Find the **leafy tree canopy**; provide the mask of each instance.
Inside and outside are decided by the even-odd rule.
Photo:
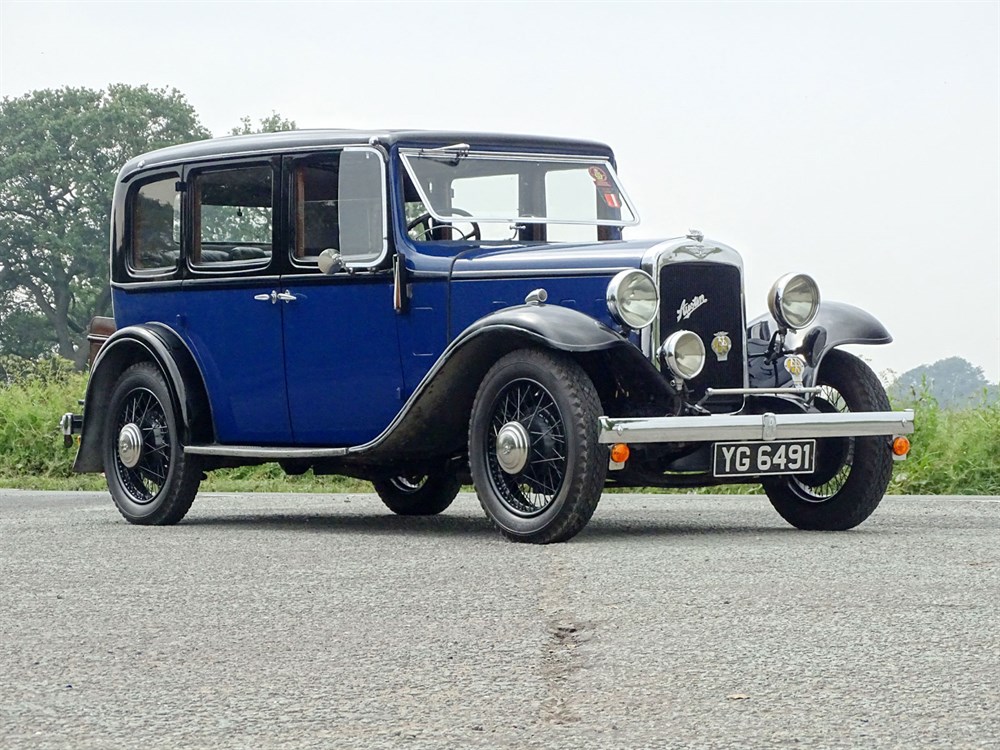
[[[987,381],[981,367],[975,366],[963,358],[957,356],[940,360],[932,364],[919,366],[902,374],[889,388],[890,395],[895,399],[906,401],[919,396],[925,391],[936,400],[941,407],[947,409],[974,408],[981,405],[984,401],[998,400],[998,386]]]
[[[30,356],[53,350],[81,365],[86,359],[85,333],[91,318],[109,311],[108,266],[108,239],[110,232],[110,201],[117,171],[130,157],[149,150],[210,136],[183,95],[177,90],[115,84],[104,90],[71,87],[33,91],[21,97],[0,100],[0,299],[0,344]]]
[[[231,129],[229,135],[245,135],[257,133],[266,133],[294,130],[298,129],[295,121],[284,118],[276,112],[272,110],[271,114],[260,119],[257,125],[254,125],[250,117],[246,115],[242,117],[238,126]]]

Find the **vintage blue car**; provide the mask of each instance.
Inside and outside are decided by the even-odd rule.
[[[622,240],[622,228],[638,224],[638,214],[618,179],[612,149],[597,142],[464,132],[315,130],[213,139],[151,152],[126,163],[119,175],[113,199],[111,257],[114,320],[95,320],[91,333],[95,354],[83,414],[63,417],[63,432],[82,435],[75,470],[106,473],[112,498],[128,522],[172,525],[186,515],[206,470],[275,461],[289,473],[333,473],[369,479],[389,509],[403,515],[439,514],[470,480],[489,519],[511,540],[541,543],[569,540],[588,523],[606,486],[696,487],[736,482],[762,484],[775,509],[790,523],[804,529],[846,529],[861,523],[878,505],[914,425],[912,411],[892,412],[880,381],[860,359],[837,348],[844,344],[885,344],[892,337],[873,316],[846,304],[823,301],[812,277],[795,272],[776,280],[768,299],[769,314],[746,321],[742,259],[733,249],[693,231],[684,237],[653,241]]]

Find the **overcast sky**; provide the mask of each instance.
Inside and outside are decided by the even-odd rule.
[[[621,177],[643,220],[631,238],[676,236],[694,227],[737,248],[746,262],[748,314],[762,313],[767,289],[778,275],[793,270],[814,274],[825,298],[860,305],[880,318],[895,336],[893,345],[860,349],[877,371],[899,371],[957,354],[982,367],[990,381],[1000,380],[1000,3],[581,3],[462,3],[150,2],[116,3],[0,0],[0,95],[16,97],[34,89],[68,85],[100,88],[116,81],[182,90],[212,133],[222,135],[244,115],[260,118],[273,110],[305,127],[439,128],[563,135],[602,140],[615,147]]]

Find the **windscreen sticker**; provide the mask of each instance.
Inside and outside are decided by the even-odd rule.
[[[597,187],[604,187],[606,188],[611,187],[607,173],[602,168],[595,166],[588,168],[588,172]]]
[[[603,194],[605,202],[610,208],[617,209],[621,208],[621,202],[617,193],[607,192]]]

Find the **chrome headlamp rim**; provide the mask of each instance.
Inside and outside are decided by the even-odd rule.
[[[782,328],[794,331],[805,329],[814,321],[818,313],[820,305],[820,294],[818,285],[814,279],[807,274],[794,272],[782,275],[773,284],[768,294],[768,308],[772,316]],[[788,311],[784,303],[787,301],[787,290],[794,284],[804,284],[811,292],[812,304],[808,315],[797,317]]]
[[[609,282],[606,293],[606,300],[609,312],[618,323],[633,330],[640,330],[650,325],[655,319],[658,311],[659,301],[659,294],[653,279],[647,272],[640,269],[627,269],[616,274]],[[629,309],[630,300],[623,298],[623,291],[626,287],[626,282],[631,280],[638,275],[648,286],[648,291],[652,292],[653,304],[647,316],[634,309]],[[633,283],[642,283],[637,278]]]
[[[675,376],[684,380],[691,380],[697,377],[702,371],[707,359],[707,355],[704,343],[699,335],[684,328],[673,333],[665,339],[659,351],[661,356],[670,370]],[[680,351],[682,347],[692,347],[698,352],[700,360],[696,368],[682,366],[680,360]],[[690,351],[682,356],[690,357]]]

